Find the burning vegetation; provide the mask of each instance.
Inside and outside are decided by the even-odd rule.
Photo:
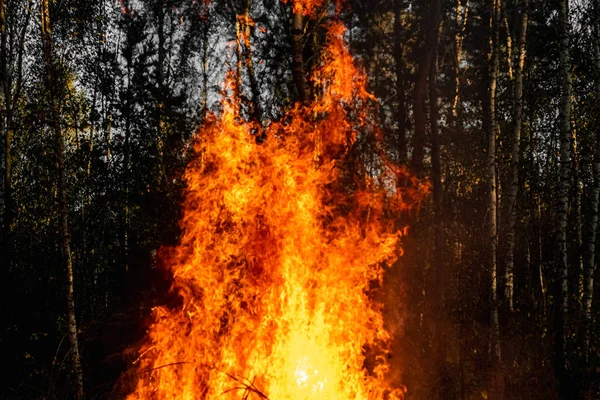
[[[346,28],[334,21],[328,27],[328,38],[321,63],[310,79],[321,93],[308,105],[297,104],[281,121],[271,123],[261,135],[257,124],[244,121],[239,115],[239,99],[224,96],[222,114],[213,116],[197,134],[196,159],[186,168],[187,189],[181,222],[182,234],[179,245],[163,250],[163,258],[173,276],[173,290],[180,296],[181,304],[176,308],[156,307],[146,343],[136,364],[139,382],[128,399],[268,398],[273,399],[402,399],[405,387],[392,385],[387,378],[390,335],[381,316],[384,305],[374,299],[373,290],[380,286],[385,271],[401,253],[400,241],[407,228],[398,226],[397,212],[414,207],[429,189],[383,159],[379,173],[365,178],[350,174],[346,165],[358,135],[377,131],[368,112],[368,102],[375,100],[365,89],[365,77],[355,66],[343,39]],[[413,183],[409,189],[396,188],[399,175]],[[230,79],[225,93],[235,93],[235,79]],[[360,169],[360,161],[353,160],[353,170]]]

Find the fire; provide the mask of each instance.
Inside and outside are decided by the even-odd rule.
[[[174,278],[173,288],[182,300],[177,308],[156,307],[153,322],[147,333],[147,344],[137,362],[138,385],[128,399],[332,399],[401,399],[406,389],[392,386],[386,381],[389,334],[383,325],[382,306],[368,293],[383,280],[384,264],[391,265],[401,252],[399,242],[404,230],[397,230],[392,211],[406,208],[410,199],[400,198],[394,187],[375,183],[383,180],[369,179],[362,191],[346,181],[342,163],[356,139],[357,132],[371,124],[366,111],[371,96],[366,92],[364,76],[356,69],[343,39],[344,27],[335,22],[329,28],[329,38],[322,66],[312,78],[323,94],[309,106],[297,105],[282,121],[269,124],[264,142],[255,138],[257,127],[240,119],[235,100],[225,100],[221,116],[212,116],[197,135],[197,159],[188,166],[186,177],[188,185],[181,224],[183,233],[179,245],[163,252],[164,259]],[[427,189],[415,185],[411,197],[418,199]]]
[[[294,14],[295,13],[299,13],[304,15],[313,16],[315,12],[315,10],[322,6],[325,2],[325,0],[284,0],[284,2],[290,1],[292,4]]]

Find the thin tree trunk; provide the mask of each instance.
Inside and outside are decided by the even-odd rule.
[[[52,44],[50,20],[49,15],[48,0],[41,0],[41,31],[48,92],[49,92],[53,128],[55,132],[55,147],[58,170],[58,191],[61,245],[67,276],[67,314],[68,335],[71,346],[72,370],[74,381],[73,387],[75,399],[84,399],[83,378],[77,334],[77,326],[75,312],[74,289],[73,269],[68,218],[67,189],[64,159],[64,142],[60,120],[59,109],[55,92],[57,82],[55,78],[55,67],[52,52]]]
[[[556,340],[557,376],[559,384],[561,398],[568,398],[565,355],[567,334],[565,322],[568,314],[568,270],[567,239],[567,231],[569,196],[569,191],[571,172],[571,101],[572,81],[569,48],[569,7],[568,0],[561,0],[559,18],[559,44],[561,79],[561,102],[559,118],[560,130],[560,177],[557,210],[557,265],[559,270],[560,288],[558,307]]]
[[[402,14],[405,8],[404,0],[394,0],[394,48],[393,52],[395,64],[396,84],[397,99],[398,103],[397,116],[397,125],[398,123],[397,135],[398,159],[400,163],[405,163],[407,155],[406,130],[406,100],[404,82],[404,59],[403,50],[404,44],[403,35]]]
[[[251,114],[253,119],[260,125],[262,119],[262,115],[260,103],[260,92],[256,78],[253,60],[253,56],[251,46],[251,35],[250,10],[252,4],[252,0],[246,0],[243,14],[242,15],[243,31],[242,36],[244,44],[244,58],[248,74],[252,96],[252,109]]]
[[[456,11],[456,23],[455,48],[456,52],[455,57],[455,77],[454,98],[451,110],[451,117],[455,120],[458,115],[458,107],[460,96],[461,68],[463,49],[464,34],[465,34],[469,11],[469,0],[466,0],[463,12],[462,0],[457,0]]]
[[[500,6],[500,0],[494,0],[491,17],[490,54],[489,61],[490,74],[489,93],[489,115],[490,121],[488,135],[487,175],[489,191],[488,196],[488,223],[489,261],[491,276],[491,327],[492,357],[494,369],[493,374],[494,385],[493,383],[494,396],[499,399],[503,397],[503,389],[501,368],[501,359],[500,332],[498,309],[497,278],[497,263],[496,259],[497,251],[497,193],[496,160],[496,136],[497,130],[496,101],[497,83],[499,68],[499,44]]]
[[[208,65],[208,50],[209,40],[210,18],[210,6],[206,4],[206,11],[203,15],[203,19],[202,40],[203,44],[202,53],[202,103],[201,110],[202,120],[204,121],[206,117],[208,110]]]
[[[536,233],[536,244],[535,244],[537,256],[537,265],[540,289],[540,293],[542,302],[542,313],[544,320],[546,317],[546,312],[547,306],[545,281],[543,271],[543,259],[542,236],[542,220],[541,201],[540,194],[536,192],[535,199],[536,203],[535,207]]]
[[[521,14],[520,33],[518,47],[518,59],[515,71],[514,102],[513,119],[513,129],[511,163],[511,178],[509,190],[506,197],[507,211],[506,251],[505,284],[505,298],[510,312],[514,311],[514,262],[515,240],[516,216],[516,204],[519,186],[519,171],[520,149],[521,133],[523,118],[523,73],[526,55],[526,44],[528,20],[528,0],[522,0],[521,5]]]
[[[9,219],[10,179],[9,169],[10,151],[10,138],[7,131],[7,97],[6,90],[8,86],[7,79],[6,28],[6,0],[0,0],[0,139],[4,139],[4,150],[1,155],[0,162],[0,167],[4,167],[4,174],[1,188],[2,192],[0,199],[0,208],[2,211],[2,233],[1,242],[3,250],[0,256],[0,267],[3,271],[7,271],[7,267],[5,264],[8,258],[6,252],[8,241],[8,235],[10,223]]]
[[[423,53],[419,62],[418,71],[415,85],[414,104],[413,113],[415,126],[413,140],[413,151],[411,163],[411,167],[417,176],[422,175],[423,170],[423,166],[426,126],[426,109],[425,102],[427,91],[427,82],[435,53],[435,45],[441,19],[441,5],[440,0],[432,0],[430,3],[430,10],[427,33]]]
[[[300,12],[294,11],[292,18],[292,73],[298,94],[298,100],[303,103],[308,102],[308,92],[305,79],[306,79],[303,56],[304,40],[304,22],[305,16]]]
[[[235,21],[236,37],[236,71],[234,83],[234,92],[235,98],[234,102],[237,106],[236,112],[241,116],[243,100],[242,99],[242,60],[241,39],[240,41],[241,33],[241,29],[240,22],[237,17]]]
[[[582,209],[583,183],[581,180],[578,143],[577,136],[577,129],[573,113],[573,109],[571,109],[571,138],[572,170],[572,183],[573,201],[571,211],[575,213],[575,217],[576,249],[576,265],[577,269],[576,274],[576,285],[573,291],[574,296],[580,304],[583,296],[584,278],[585,271],[584,267],[583,250]]]
[[[445,281],[444,277],[443,238],[442,207],[442,193],[440,147],[439,126],[438,122],[439,118],[437,83],[438,64],[437,57],[438,35],[433,46],[435,56],[430,70],[429,83],[429,101],[431,136],[431,157],[432,173],[434,220],[434,268],[435,272],[434,291],[433,303],[434,301],[435,340],[438,348],[436,352],[438,373],[437,377],[440,381],[444,381],[447,341],[438,321],[435,318],[436,315],[443,315],[445,292],[444,294]],[[438,398],[443,399],[445,388],[440,384],[438,390]]]
[[[168,68],[165,68],[166,56],[165,45],[166,41],[165,32],[165,14],[164,7],[160,3],[157,7],[156,17],[157,19],[157,37],[158,41],[157,45],[158,61],[156,69],[157,81],[157,85],[159,96],[156,109],[157,113],[156,127],[157,131],[157,142],[158,158],[157,160],[159,173],[160,185],[166,190],[168,183],[165,161],[167,151],[166,146],[166,133],[164,128],[165,104],[165,93],[167,89],[166,85]]]
[[[442,245],[443,241],[442,210],[442,193],[441,172],[440,149],[439,126],[438,122],[439,118],[439,113],[437,87],[437,56],[431,68],[429,80],[430,114],[431,134],[431,143],[432,147],[431,156],[432,173],[433,195],[435,225],[434,230],[434,262],[436,270],[436,295],[439,295],[442,288],[442,279],[441,274],[442,270],[443,256]],[[437,38],[435,45],[437,49]],[[441,297],[437,299],[441,302]]]

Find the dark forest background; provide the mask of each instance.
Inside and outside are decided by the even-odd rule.
[[[408,399],[600,399],[600,333],[597,252],[600,179],[600,0],[489,0],[346,0],[337,7],[324,0],[313,18],[293,13],[291,5],[277,0],[0,0],[1,45],[0,50],[0,188],[1,250],[0,399],[122,398],[120,379],[135,357],[153,306],[167,301],[169,281],[160,267],[159,248],[177,243],[184,168],[192,156],[192,136],[210,112],[219,112],[219,88],[228,69],[240,74],[243,118],[265,125],[280,118],[296,103],[319,95],[306,76],[318,62],[326,24],[333,19],[344,20],[351,52],[368,77],[368,87],[377,98],[374,117],[382,128],[386,156],[432,184],[432,195],[418,213],[410,216],[411,231],[401,261],[394,267],[397,303],[386,304],[402,316],[399,357]],[[368,161],[375,137],[366,133],[359,135],[357,150]]]

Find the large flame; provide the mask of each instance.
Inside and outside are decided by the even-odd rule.
[[[312,77],[323,94],[310,106],[297,106],[280,122],[272,123],[266,130],[265,141],[255,138],[256,126],[240,119],[235,100],[225,100],[222,115],[211,118],[198,134],[197,158],[185,171],[188,185],[181,225],[183,232],[180,244],[162,254],[174,277],[173,287],[183,302],[178,308],[157,307],[144,350],[137,362],[138,385],[128,399],[320,399],[401,399],[405,390],[386,383],[389,334],[384,326],[382,307],[369,293],[383,280],[384,264],[391,265],[400,252],[401,233],[387,211],[407,207],[407,198],[401,199],[395,189],[368,179],[367,189],[359,191],[344,178],[341,165],[360,131],[370,123],[365,110],[371,96],[365,91],[364,76],[355,68],[343,40],[344,27],[332,22],[322,67]],[[421,196],[415,186],[412,195]]]

